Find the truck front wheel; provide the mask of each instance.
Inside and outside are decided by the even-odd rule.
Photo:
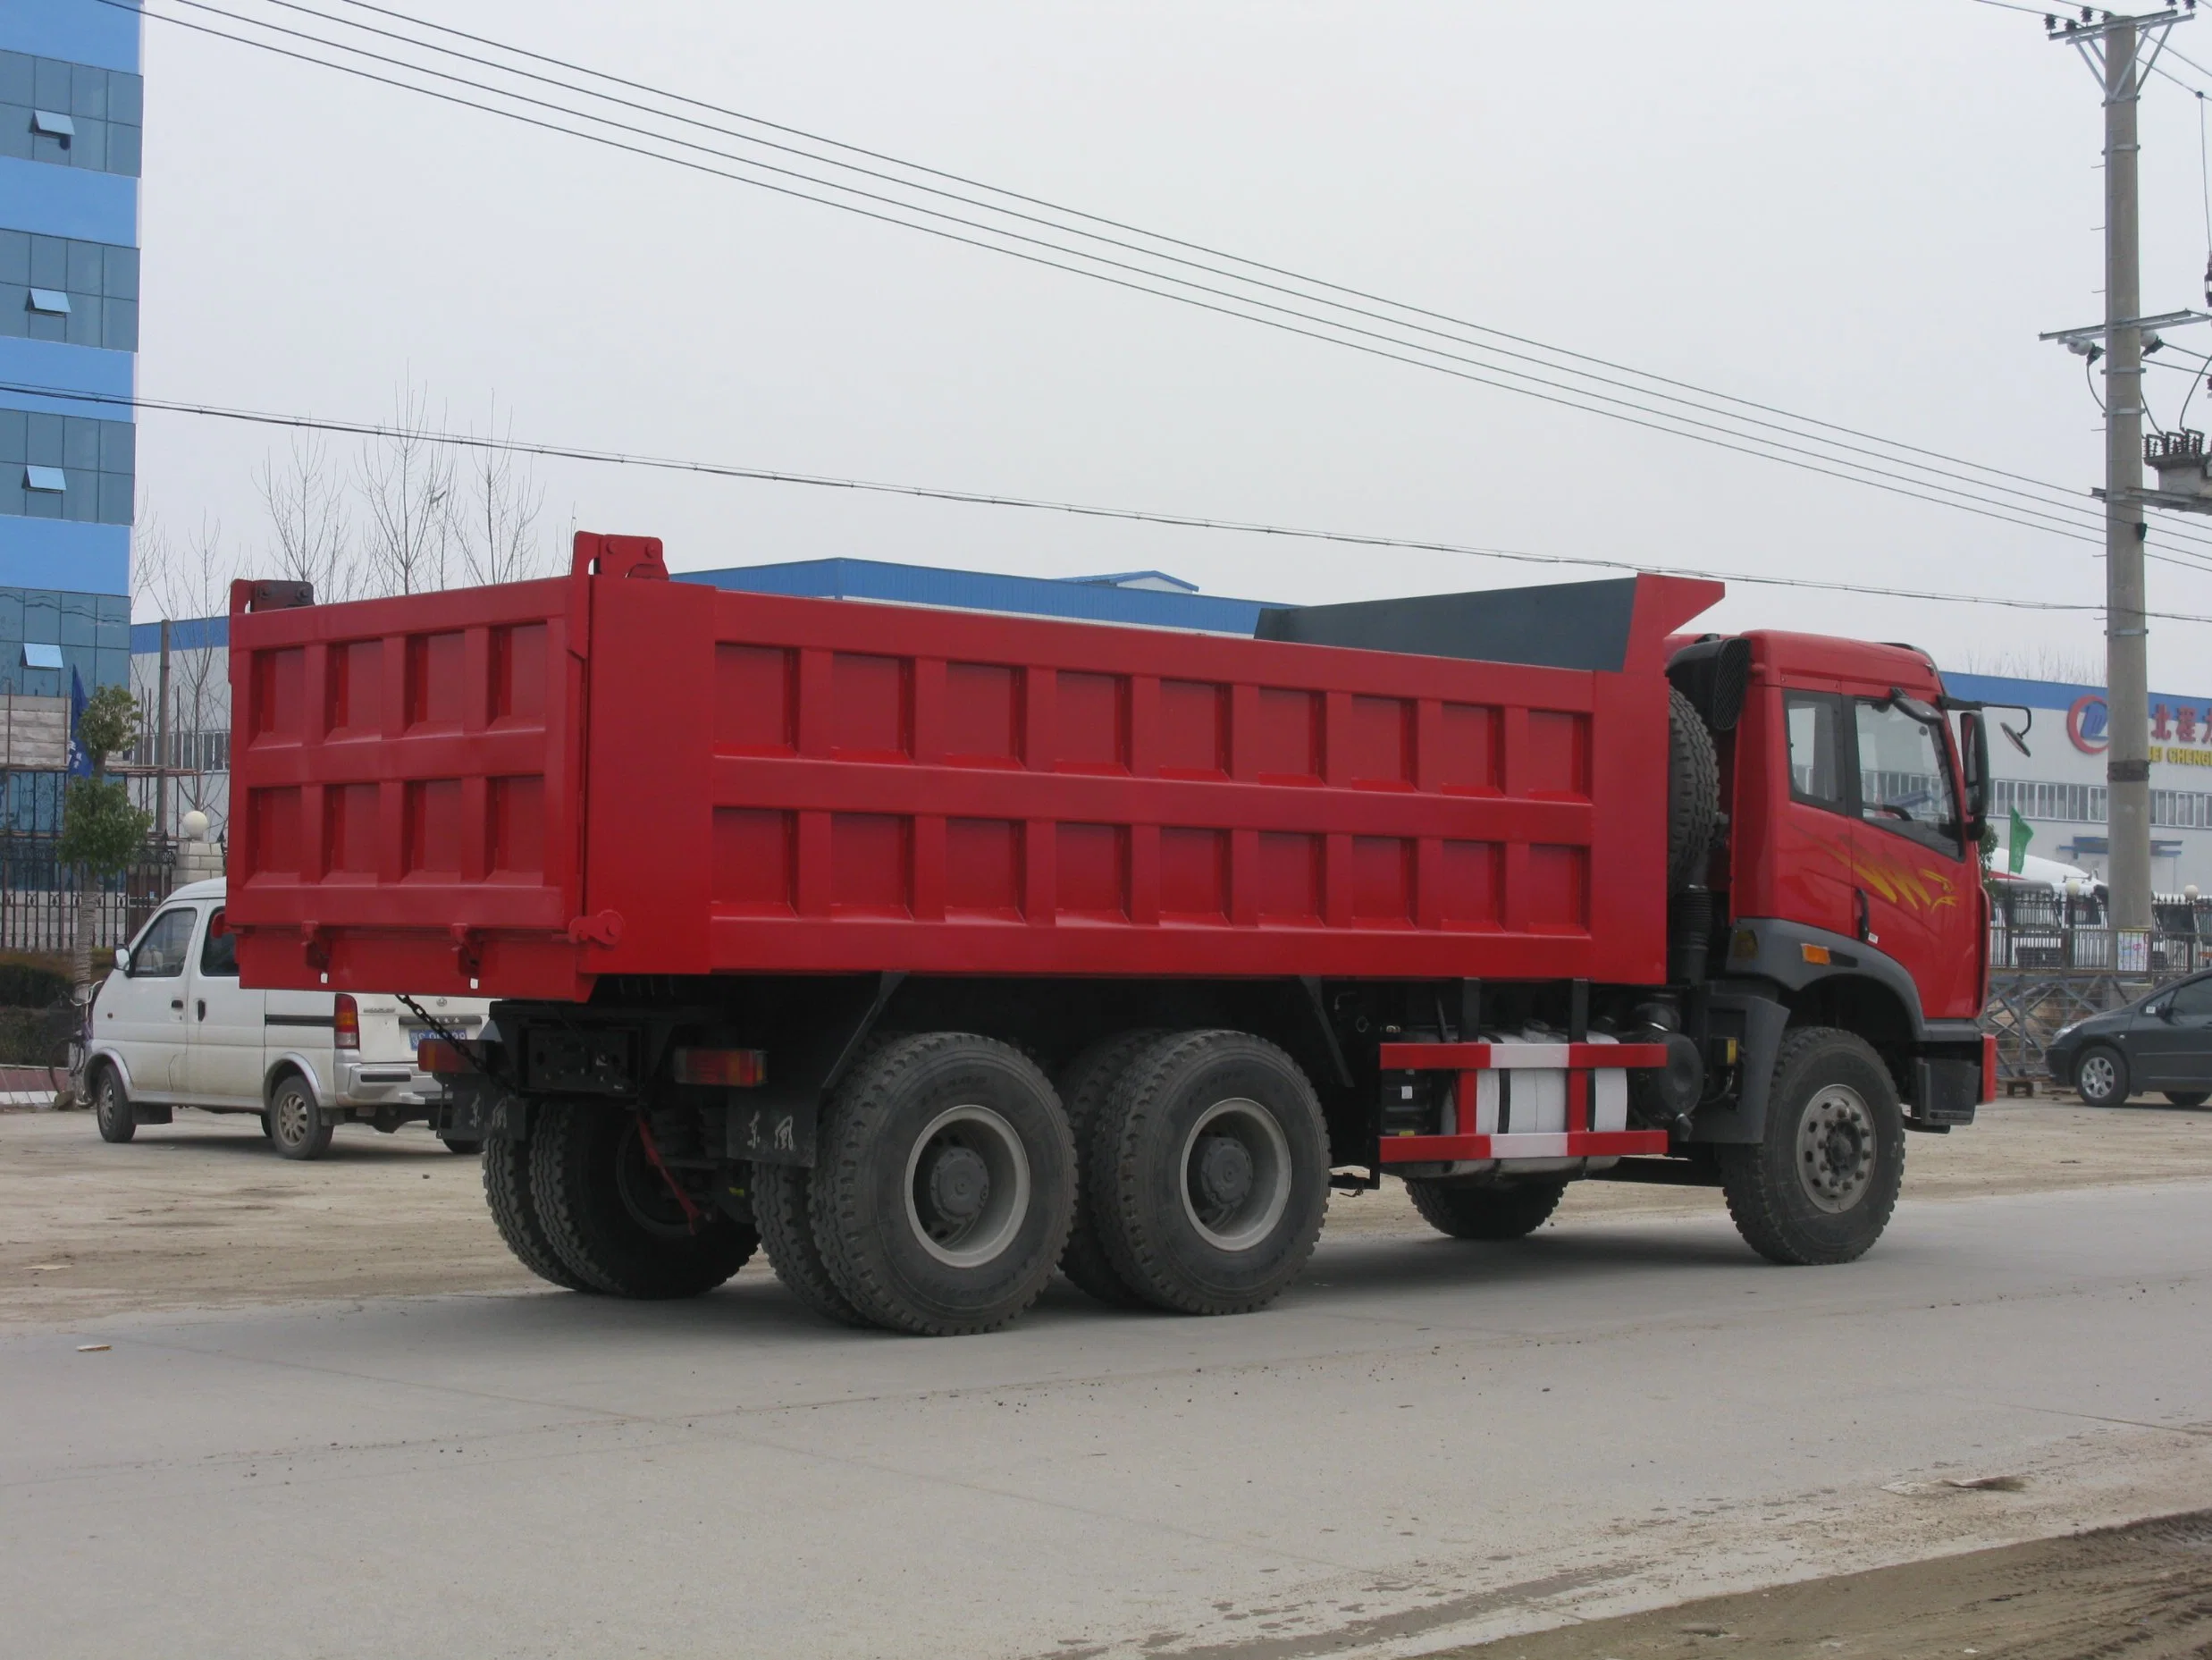
[[[1068,1123],[1048,1080],[1016,1049],[977,1035],[941,1032],[900,1039],[875,1050],[839,1091],[824,1120],[811,1195],[814,1236],[837,1288],[861,1314],[888,1328],[926,1336],[993,1330],[1026,1310],[1050,1279],[1066,1243],[1073,1212],[1077,1159]]]
[[[759,1241],[756,1232],[711,1201],[694,1199],[688,1208],[651,1152],[635,1114],[600,1102],[571,1101],[536,1113],[531,1144],[531,1199],[549,1242],[566,1268],[592,1287],[610,1295],[636,1300],[666,1300],[700,1295],[724,1283],[750,1258]]]
[[[1762,1142],[1755,1145],[1721,1145],[1715,1149],[1729,1212],[1745,1243],[1770,1261],[1788,1265],[1835,1264],[1855,1260],[1874,1244],[1892,1212],[1900,1188],[1904,1159],[1904,1123],[1889,1070],[1871,1046],[1855,1034],[1834,1028],[1807,1027],[1789,1032],[1780,1049],[1769,1096]]]
[[[1442,1180],[1408,1179],[1408,1194],[1419,1215],[1439,1232],[1460,1240],[1495,1242],[1518,1240],[1530,1234],[1550,1218],[1564,1193],[1567,1179],[1536,1177],[1501,1185],[1470,1185]]]
[[[1325,1125],[1311,1084],[1286,1053],[1258,1037],[1233,1031],[1199,1031],[1163,1038],[1140,1055],[1116,1089],[1093,1142],[1098,1161],[1089,1179],[1107,1251],[1120,1277],[1157,1307],[1198,1315],[1257,1310],[1274,1300],[1303,1267],[1316,1242],[1325,1215],[1329,1164]]]

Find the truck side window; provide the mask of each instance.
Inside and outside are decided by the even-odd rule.
[[[1846,811],[1842,750],[1841,699],[1829,695],[1788,692],[1785,702],[1793,798],[1838,812]]]
[[[131,953],[130,971],[130,977],[175,977],[182,974],[198,913],[189,906],[164,912],[149,926]]]
[[[1959,824],[1947,755],[1939,729],[1914,719],[1885,700],[1859,700],[1855,704],[1862,818],[1955,856],[1960,847]]]
[[[227,927],[224,910],[218,908],[211,916],[201,955],[199,972],[203,977],[237,978],[240,973],[236,955],[236,937]]]

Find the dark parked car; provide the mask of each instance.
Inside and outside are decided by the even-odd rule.
[[[2212,1099],[2212,973],[2162,988],[2125,1007],[2065,1027],[2052,1040],[2046,1054],[2054,1081],[2073,1086],[2090,1106],[2117,1106],[2137,1092],[2158,1091],[2176,1106],[2197,1107]]]

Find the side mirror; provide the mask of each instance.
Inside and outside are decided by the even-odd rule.
[[[114,953],[114,967],[127,975],[130,970],[130,956],[128,947],[118,947]]]
[[[1989,822],[1990,774],[1986,726],[1981,713],[1971,711],[1961,713],[1959,733],[1968,844],[1980,844]]]

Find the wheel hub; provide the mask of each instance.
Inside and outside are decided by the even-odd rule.
[[[1878,1154],[1872,1115],[1858,1092],[1844,1085],[1831,1085],[1817,1092],[1802,1115],[1798,1136],[1798,1172],[1804,1190],[1817,1208],[1832,1214],[1852,1209],[1870,1187]]]
[[[1208,1135],[1201,1138],[1196,1161],[1198,1183],[1204,1207],[1209,1209],[1233,1208],[1249,1196],[1255,1182],[1255,1164],[1251,1154],[1241,1142],[1228,1135]]]
[[[944,1219],[959,1224],[970,1221],[983,1212],[990,1193],[991,1181],[988,1164],[981,1155],[968,1147],[952,1146],[940,1150],[931,1163],[929,1178],[929,1192],[932,1209]]]
[[[1289,1205],[1293,1182],[1289,1141],[1272,1113],[1254,1100],[1234,1098],[1215,1102],[1199,1115],[1183,1143],[1182,1194],[1186,1218],[1206,1243],[1224,1251],[1247,1251],[1265,1243]]]
[[[981,1104],[962,1104],[945,1109],[920,1131],[907,1159],[905,1190],[906,1218],[916,1242],[936,1260],[960,1270],[980,1268],[1003,1255],[1015,1242],[1029,1214],[1030,1189],[1030,1160],[1019,1133],[1003,1114]]]

